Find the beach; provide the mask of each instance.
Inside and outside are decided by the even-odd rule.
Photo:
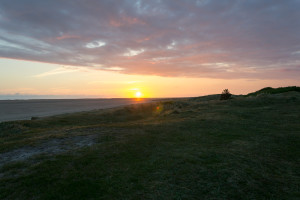
[[[31,100],[0,100],[0,122],[18,120],[28,120],[32,117],[43,117],[62,114],[101,109],[111,108],[120,106],[148,102],[152,99],[139,99],[141,100],[126,98],[114,98],[112,99],[53,99]]]

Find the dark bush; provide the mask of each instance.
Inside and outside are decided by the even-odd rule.
[[[220,97],[220,100],[228,100],[231,96],[232,95],[229,91],[228,89],[224,89]]]

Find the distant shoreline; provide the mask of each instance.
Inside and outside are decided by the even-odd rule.
[[[26,101],[31,100],[29,101],[34,100],[42,100],[40,101],[48,100],[52,100],[50,101],[55,100],[105,100],[122,99],[137,99],[135,98],[26,98],[18,99],[20,98],[12,99],[1,99],[0,97],[0,101],[22,101],[22,100]],[[162,99],[160,98],[140,98],[143,99]]]
[[[104,109],[133,104],[144,103],[150,102],[157,99],[140,99],[140,100],[129,98],[92,98],[86,99],[43,99],[11,100],[0,100],[0,122],[20,120],[29,120],[33,117],[44,117],[62,114],[73,113],[78,112],[95,110],[100,109]]]

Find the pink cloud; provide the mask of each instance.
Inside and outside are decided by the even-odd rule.
[[[145,25],[147,24],[143,21],[135,17],[125,16],[127,15],[122,15],[117,18],[114,17],[109,20],[109,22],[110,26],[115,27],[127,26],[138,25]]]
[[[298,1],[268,1],[254,0],[250,2],[246,1],[220,1],[216,0],[204,1],[176,1],[172,0],[158,1],[139,1],[91,0],[87,3],[54,0],[47,2],[47,7],[42,1],[30,0],[30,3],[9,1],[4,2],[0,1],[1,14],[0,19],[0,57],[12,58],[77,66],[103,70],[114,69],[115,65],[123,69],[118,73],[137,74],[144,74],[166,76],[213,77],[222,78],[256,78],[273,77],[278,78],[289,77],[293,78],[299,76],[300,50],[300,14]]]
[[[71,35],[65,34],[64,35],[56,37],[57,40],[72,39],[77,39],[81,37],[76,35]]]

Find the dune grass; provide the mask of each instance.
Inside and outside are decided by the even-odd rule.
[[[288,92],[294,91],[296,92],[300,92],[300,87],[294,86],[291,86],[287,87],[281,87],[277,88],[267,87],[252,93],[247,94],[247,96],[256,96],[262,94],[278,94]]]
[[[257,97],[236,97],[227,101],[219,101],[218,95],[205,98],[194,98],[127,106],[126,107],[56,116],[32,121],[21,121],[0,123],[0,155],[19,149],[33,148],[40,149],[48,141],[65,141],[64,145],[75,145],[65,151],[39,154],[26,159],[3,164],[0,169],[0,199],[7,199],[298,199],[300,194],[299,152],[300,140],[300,94],[291,92],[283,95],[273,95]],[[78,147],[70,140],[79,136],[84,138],[92,136],[93,144]]]

